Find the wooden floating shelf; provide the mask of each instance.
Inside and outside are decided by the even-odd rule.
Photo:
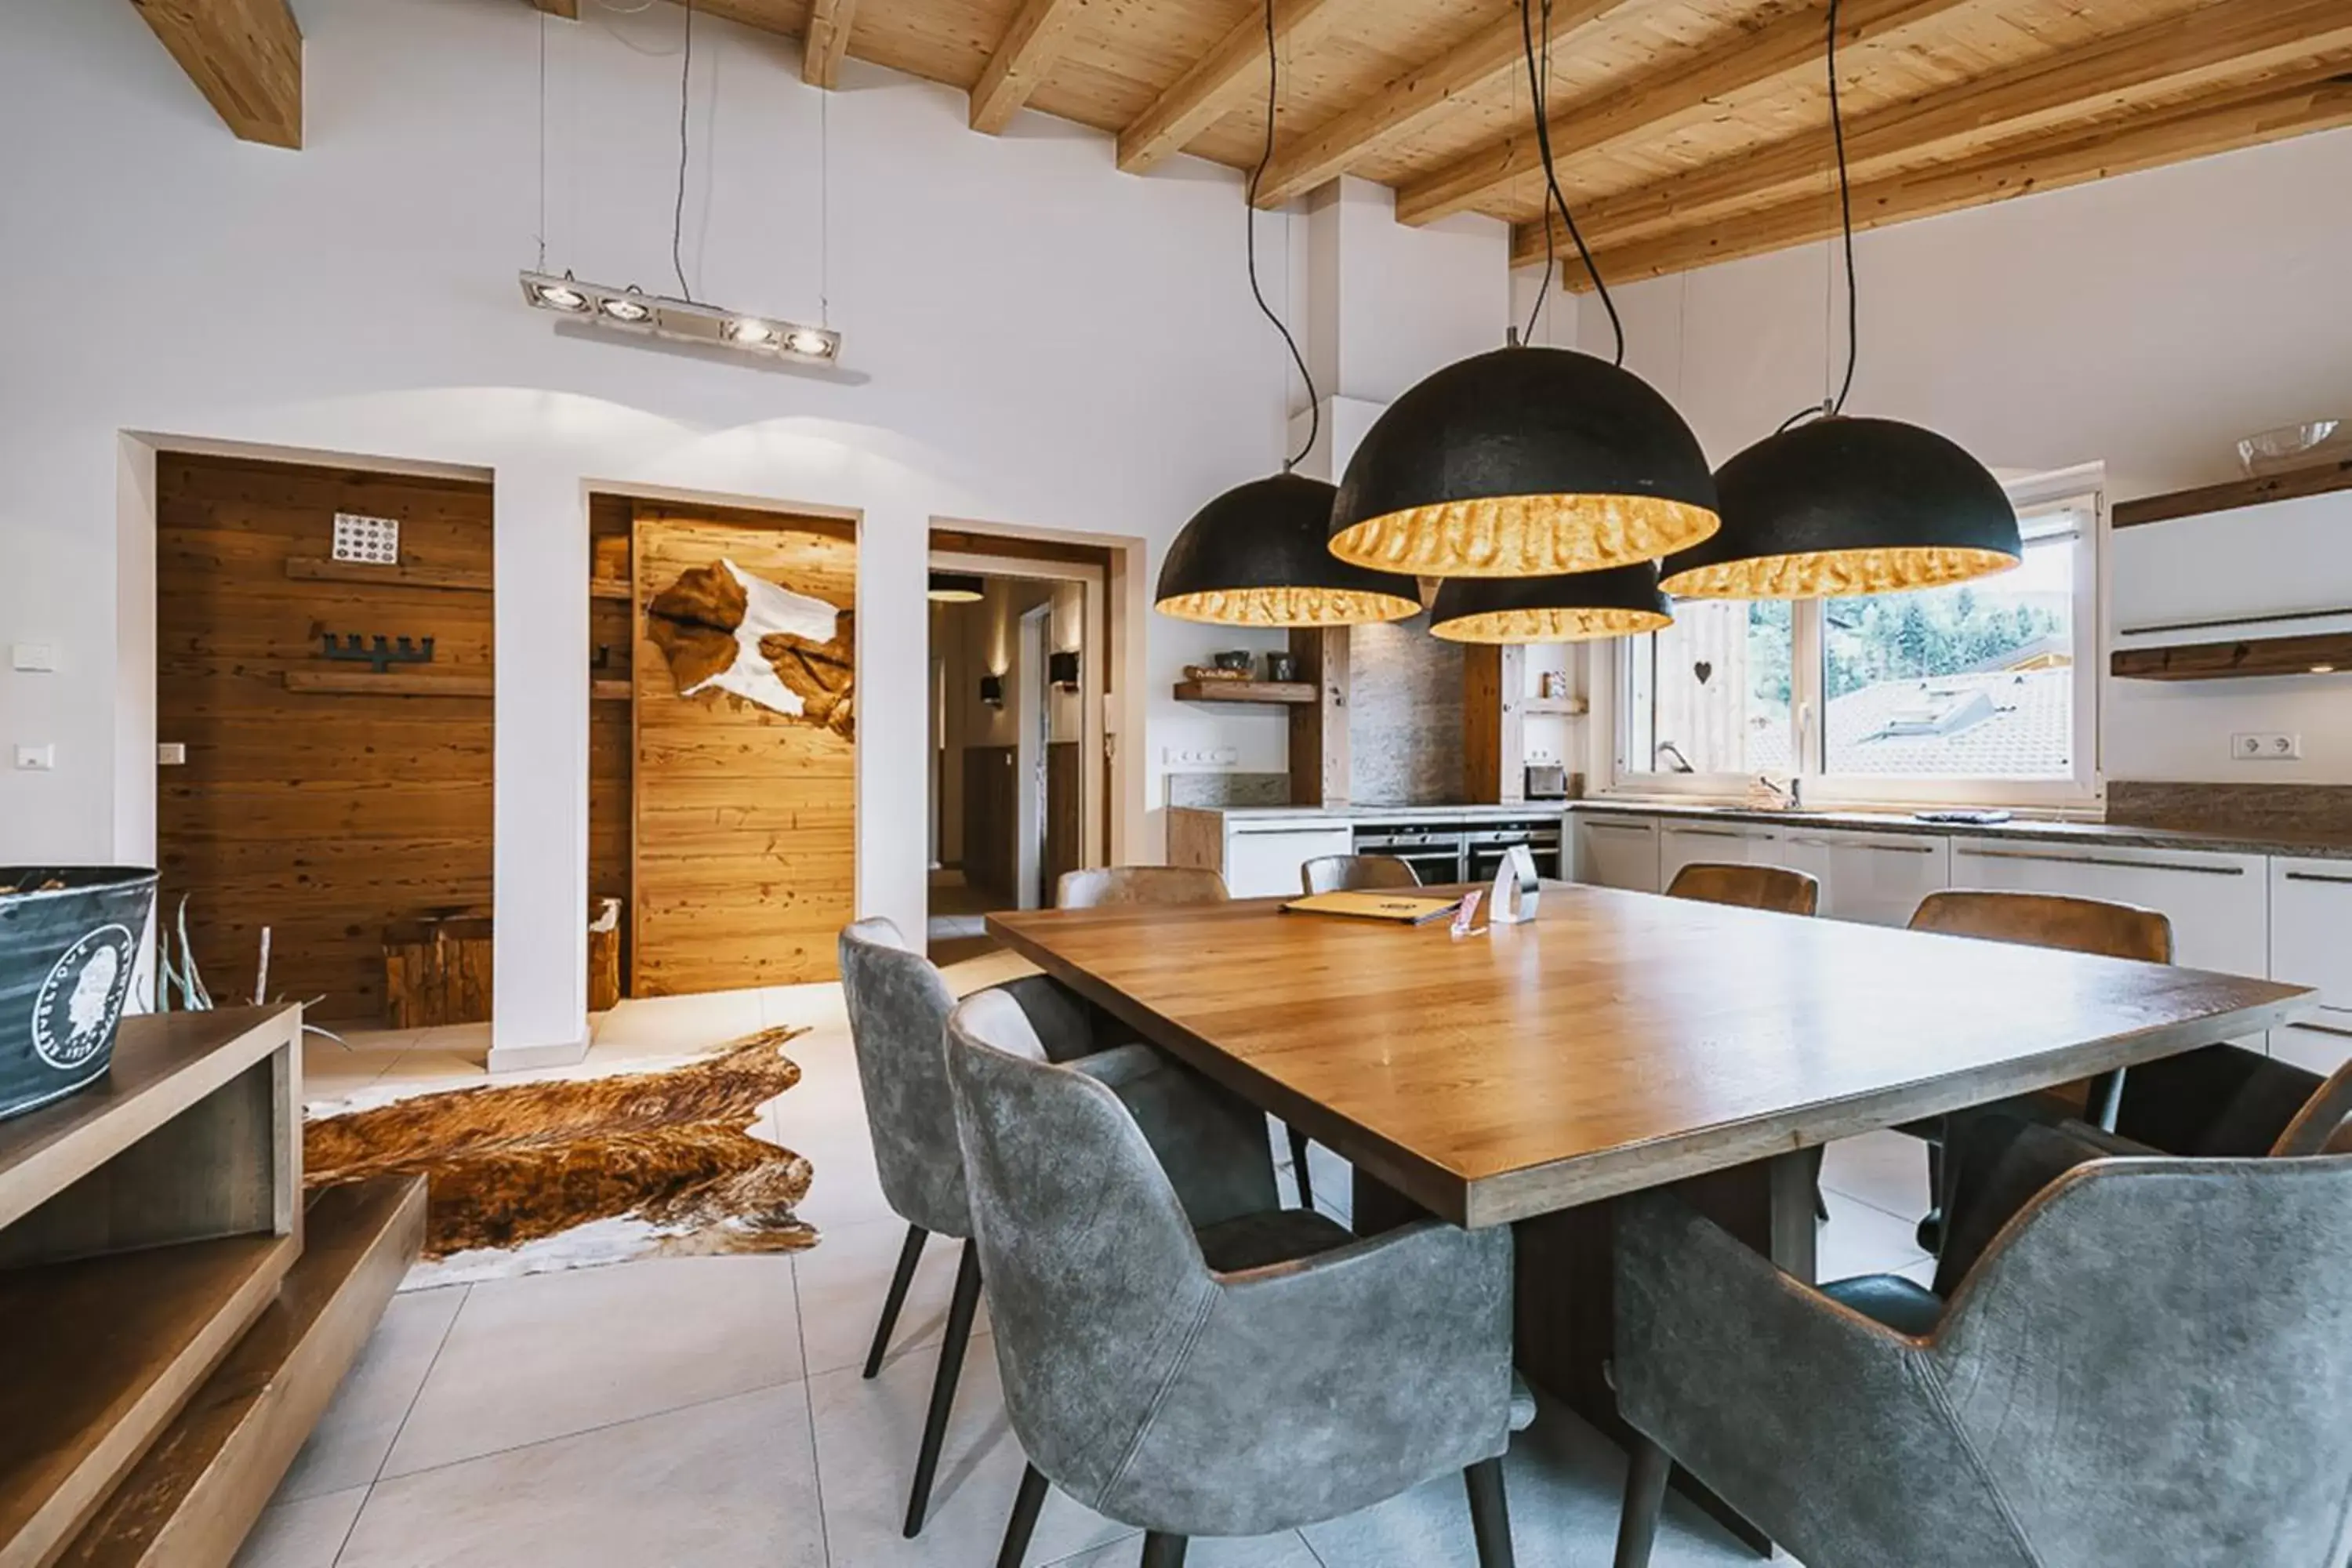
[[[1588,700],[1580,697],[1551,698],[1532,697],[1522,700],[1521,711],[1527,715],[1580,716],[1588,712]]]
[[[2121,529],[2186,517],[2198,516],[2352,489],[2352,458],[2335,462],[2118,503],[2112,509],[2112,527]]]
[[[284,672],[284,684],[289,691],[315,694],[459,698],[489,698],[496,694],[493,676],[446,675],[389,672],[290,669]]]
[[[1175,699],[1187,701],[1285,705],[1310,704],[1318,700],[1318,688],[1312,683],[1245,680],[1189,680],[1176,683],[1174,692]]]
[[[632,681],[626,679],[593,679],[591,692],[593,700],[629,700],[632,695]]]
[[[2115,651],[2110,658],[2110,672],[2116,679],[2180,681],[2322,674],[2352,669],[2352,633],[2248,639]]]
[[[416,564],[370,563],[292,556],[285,561],[285,574],[289,579],[472,592],[491,592],[494,585],[491,573]]]
[[[628,601],[634,597],[633,586],[626,581],[602,580],[592,578],[589,594],[593,599]]]

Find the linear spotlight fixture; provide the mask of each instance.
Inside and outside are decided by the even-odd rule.
[[[838,363],[842,335],[829,329],[713,307],[697,302],[577,280],[568,273],[560,277],[525,270],[518,274],[524,299],[533,308],[576,319],[619,332],[726,348],[800,362],[828,364]]]

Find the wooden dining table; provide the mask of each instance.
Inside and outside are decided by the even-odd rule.
[[[1419,926],[1285,911],[1280,900],[1003,912],[987,917],[992,934],[1138,1034],[1333,1150],[1353,1165],[1355,1228],[1369,1234],[1425,1213],[1469,1227],[1517,1227],[1518,1360],[1524,1372],[1608,1431],[1620,1430],[1604,1371],[1613,1335],[1609,1199],[1671,1183],[1696,1205],[1803,1281],[1814,1279],[1814,1149],[1832,1141],[2076,1081],[2294,1021],[2317,1004],[2308,988],[2178,967],[1727,907],[1579,884],[1546,884],[1536,921],[1456,937],[1444,921]],[[1763,1538],[1702,1496],[1755,1546]]]

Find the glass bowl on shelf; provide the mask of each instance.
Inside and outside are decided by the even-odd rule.
[[[2352,458],[2352,420],[2332,418],[2313,420],[2256,433],[2238,441],[2237,449],[2242,466],[2249,476],[2261,477]]]

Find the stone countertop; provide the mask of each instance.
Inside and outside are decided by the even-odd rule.
[[[2259,828],[2194,830],[2086,820],[2015,818],[2000,824],[1927,823],[1903,813],[1852,811],[1782,811],[1686,802],[1586,799],[1572,803],[1572,809],[1606,814],[1752,822],[1764,825],[1837,830],[1888,832],[2073,845],[2079,847],[2128,847],[2352,859],[2352,837]]]
[[[1299,822],[1462,823],[1539,817],[1567,811],[1758,823],[1761,825],[1834,830],[1885,832],[2070,845],[2079,847],[2149,848],[2352,859],[2352,837],[2258,827],[2193,830],[2085,820],[2017,817],[2004,823],[1983,825],[1923,822],[1905,813],[1856,811],[1780,811],[1684,801],[1590,798],[1507,805],[1399,805],[1359,803],[1341,806],[1171,807],[1243,823]]]

